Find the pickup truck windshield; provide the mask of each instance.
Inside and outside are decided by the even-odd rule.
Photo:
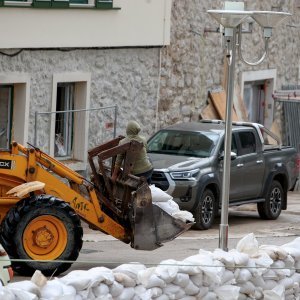
[[[161,130],[154,136],[148,141],[148,153],[156,153],[178,155],[185,156],[200,157],[202,158],[210,156],[217,143],[219,139],[219,135],[215,133],[209,132],[191,132],[185,131],[165,130]]]

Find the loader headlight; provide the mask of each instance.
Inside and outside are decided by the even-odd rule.
[[[187,171],[175,172],[171,172],[170,174],[172,179],[176,180],[195,179],[198,175],[200,173],[200,169],[195,169],[193,170]]]

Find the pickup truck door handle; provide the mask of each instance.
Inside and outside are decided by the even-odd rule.
[[[255,162],[258,164],[262,164],[263,162],[263,160],[259,160]]]
[[[243,167],[245,165],[243,163],[239,163],[238,165],[237,163],[237,167]]]

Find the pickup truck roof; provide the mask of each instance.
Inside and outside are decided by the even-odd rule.
[[[225,121],[221,120],[207,120],[205,119],[198,122],[181,123],[172,125],[166,128],[168,130],[174,130],[195,131],[209,131],[221,134],[224,132],[225,126]],[[263,134],[264,132],[276,141],[278,146],[280,147],[282,146],[279,138],[273,133],[267,129],[262,125],[257,123],[243,122],[232,122],[232,128],[237,130],[242,129],[246,127],[250,127],[255,128],[259,136],[261,143],[264,144],[264,139]]]

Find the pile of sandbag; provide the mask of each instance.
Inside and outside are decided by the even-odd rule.
[[[184,222],[194,222],[194,218],[191,212],[180,210],[180,209],[178,205],[173,199],[173,197],[168,194],[154,185],[150,185],[149,187],[151,191],[152,201],[153,204],[158,206],[174,218],[182,220]]]
[[[268,300],[299,299],[300,292],[299,288],[300,278],[300,238],[281,246],[263,245],[259,246],[253,234],[249,234],[239,241],[236,248],[226,252],[220,249],[212,251],[199,250],[197,254],[180,261],[170,259],[163,261],[157,266],[148,268],[144,265],[139,263],[123,264],[112,270],[104,267],[98,267],[85,271],[80,270],[71,272],[64,277],[47,280],[38,270],[34,275],[31,280],[13,283],[5,287],[0,288],[0,299],[13,300],[105,300],[113,299],[120,300],[146,300],[150,299],[163,300],[173,299],[194,300],[200,299],[207,300],[213,300],[217,299],[226,300],[261,299]]]

